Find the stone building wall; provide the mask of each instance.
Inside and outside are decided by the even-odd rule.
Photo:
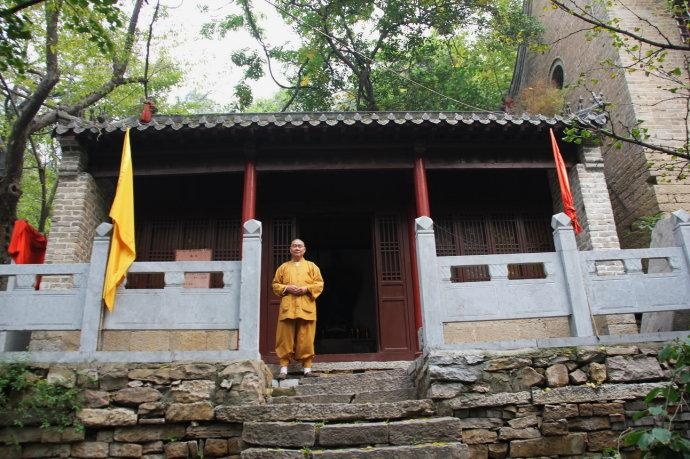
[[[533,0],[530,12],[541,21],[545,29],[543,41],[551,46],[545,53],[527,53],[518,88],[524,88],[538,81],[550,81],[551,66],[558,58],[562,62],[566,85],[574,85],[580,80],[581,85],[570,90],[568,96],[572,107],[577,108],[579,98],[589,99],[591,90],[603,94],[606,102],[611,103],[610,109],[619,129],[622,125],[633,126],[636,119],[643,119],[653,139],[685,139],[688,122],[684,117],[687,110],[683,100],[667,100],[671,94],[661,89],[669,84],[657,78],[646,76],[641,70],[631,73],[613,72],[600,64],[607,60],[624,66],[630,63],[629,58],[616,50],[605,32],[588,40],[585,35],[586,24],[563,12],[550,8],[547,0]],[[690,179],[680,180],[664,168],[670,162],[667,156],[645,151],[640,147],[625,144],[621,149],[614,148],[609,142],[602,147],[606,175],[621,244],[624,248],[649,246],[648,233],[632,231],[631,224],[640,217],[690,207]],[[657,0],[635,0],[625,4],[638,14],[647,17],[671,39],[681,40],[674,20],[664,9],[665,2]],[[610,14],[621,19],[623,28],[642,27],[647,36],[654,36],[629,11],[614,7]],[[684,68],[682,52],[670,52],[667,61],[668,70],[677,67]]]
[[[454,416],[462,422],[462,442],[468,445],[474,458],[534,457],[599,457],[604,450],[617,451],[621,434],[628,429],[661,425],[662,419],[647,416],[634,421],[633,414],[646,408],[642,400],[649,390],[664,384],[668,369],[660,365],[656,358],[660,346],[654,345],[515,351],[505,353],[433,351],[417,361],[414,370],[420,397],[433,399],[437,408],[437,416]],[[676,428],[686,437],[690,434],[690,413],[685,406],[677,416]],[[642,457],[639,451],[621,448],[622,457]]]

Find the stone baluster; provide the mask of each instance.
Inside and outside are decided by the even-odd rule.
[[[254,219],[249,219],[243,225],[242,256],[239,313],[239,350],[254,354],[252,358],[260,358],[259,349],[259,327],[261,276],[261,251],[262,223]]]
[[[564,285],[570,305],[571,315],[570,325],[572,334],[577,337],[585,337],[594,336],[592,321],[581,268],[577,244],[570,218],[564,213],[553,215],[551,224],[553,229],[554,246],[560,258],[564,276]]]
[[[80,353],[91,353],[97,351],[103,308],[102,296],[110,244],[110,235],[112,231],[113,225],[108,223],[101,223],[96,229],[96,235],[93,243],[87,280],[81,328],[80,345]]]
[[[444,343],[440,296],[440,288],[433,221],[430,217],[423,216],[415,219],[415,231],[417,258],[417,264],[423,320],[422,337],[422,347],[426,349],[441,347]]]

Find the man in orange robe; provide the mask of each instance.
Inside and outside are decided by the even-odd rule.
[[[314,340],[316,328],[316,298],[323,292],[324,282],[319,269],[317,265],[305,259],[306,247],[303,241],[295,238],[291,243],[290,249],[291,259],[277,268],[272,284],[273,292],[281,298],[276,336],[276,353],[280,360],[281,367],[278,379],[285,379],[287,375],[288,365],[291,359],[302,362],[305,376],[315,376],[310,372],[314,355]]]

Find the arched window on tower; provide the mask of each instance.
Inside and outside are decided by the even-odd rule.
[[[555,59],[551,66],[550,73],[550,79],[551,83],[554,87],[558,89],[562,89],[564,85],[564,71],[562,61],[559,59]]]

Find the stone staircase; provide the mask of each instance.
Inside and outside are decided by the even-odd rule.
[[[273,393],[265,406],[223,406],[216,409],[217,420],[243,424],[242,439],[246,446],[242,453],[243,458],[420,458],[469,458],[469,448],[460,442],[461,424],[459,419],[451,417],[435,417],[435,408],[431,400],[417,400],[415,387],[404,369],[348,374],[323,374],[318,378],[296,378],[274,383]]]

